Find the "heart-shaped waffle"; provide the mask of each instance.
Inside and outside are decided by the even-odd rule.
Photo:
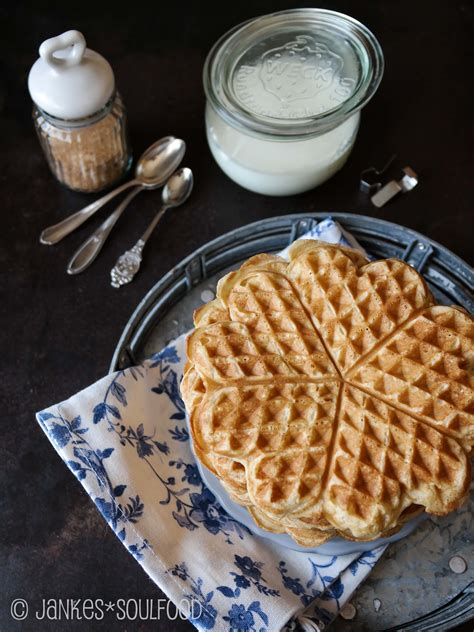
[[[396,259],[368,262],[358,251],[313,241],[299,241],[290,248],[289,262],[271,255],[258,255],[219,281],[216,299],[195,313],[195,328],[187,343],[188,364],[182,386],[197,457],[218,476],[234,500],[247,506],[257,523],[270,530],[287,532],[298,542],[312,547],[337,533],[350,539],[369,540],[391,533],[421,508],[433,514],[444,514],[458,507],[467,495],[470,478],[469,452],[474,442],[473,321],[463,310],[436,305],[423,279],[410,265]]]

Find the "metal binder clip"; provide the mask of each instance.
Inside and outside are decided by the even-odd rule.
[[[383,168],[380,170],[378,170],[374,167],[370,167],[362,171],[360,175],[360,189],[367,193],[372,193],[378,191],[382,187],[381,176],[387,171],[394,161],[397,155],[393,154]]]
[[[408,166],[403,168],[403,177],[399,180],[391,180],[386,185],[381,188],[371,197],[371,201],[375,206],[379,208],[383,206],[396,195],[401,192],[405,193],[413,189],[418,183],[418,175]]]

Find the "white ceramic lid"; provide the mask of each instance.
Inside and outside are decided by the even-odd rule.
[[[110,65],[100,54],[87,48],[85,38],[79,31],[71,30],[45,41],[39,47],[40,57],[31,68],[28,79],[28,87],[33,100],[41,110],[55,117],[63,119],[78,119],[90,116],[101,109],[111,97],[115,88],[114,74]]]

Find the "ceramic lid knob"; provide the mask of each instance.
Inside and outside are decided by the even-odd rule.
[[[39,108],[48,114],[61,119],[78,119],[90,116],[101,109],[109,100],[115,89],[114,75],[111,66],[100,54],[87,48],[85,38],[79,31],[71,30],[45,41],[39,47],[40,57],[31,68],[28,79],[28,87],[32,98]]]

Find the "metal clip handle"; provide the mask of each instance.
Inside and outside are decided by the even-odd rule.
[[[378,191],[382,186],[382,181],[381,183],[382,176],[389,168],[395,160],[396,156],[394,153],[381,170],[378,170],[374,167],[370,167],[362,171],[360,175],[360,188],[363,192],[370,193]]]
[[[375,206],[379,208],[383,206],[395,196],[399,193],[405,193],[413,189],[418,183],[418,175],[408,166],[403,168],[403,176],[399,181],[391,180],[371,197],[371,201]]]

